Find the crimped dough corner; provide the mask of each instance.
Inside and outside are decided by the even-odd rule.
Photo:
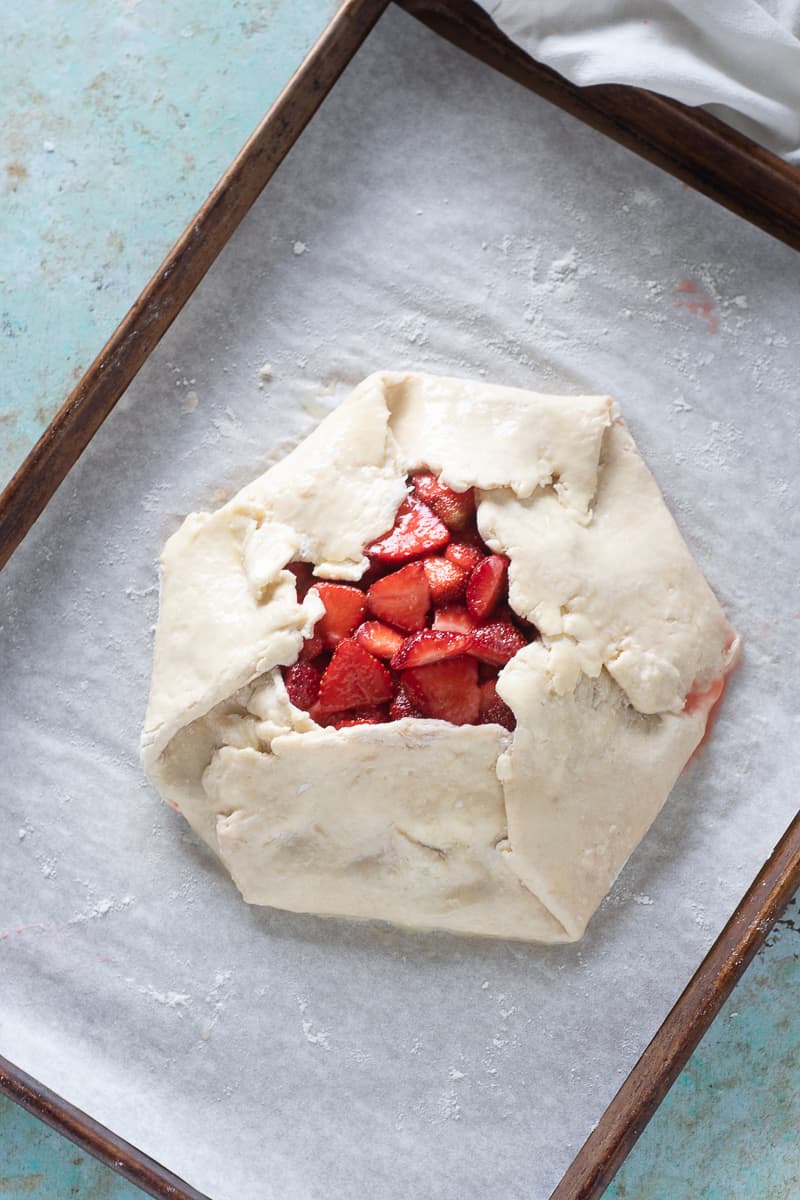
[[[301,912],[389,920],[401,925],[545,942],[575,941],[667,798],[679,773],[703,737],[710,705],[737,656],[739,641],[685,544],[612,399],[604,396],[563,397],[422,374],[379,373],[369,377],[288,456],[214,513],[191,514],[167,543],[161,559],[161,595],[150,698],[142,738],[142,762],[156,787],[218,854],[247,901]],[[457,491],[476,488],[478,529],[491,550],[509,556],[509,602],[541,634],[502,669],[497,690],[516,716],[516,730],[415,719],[341,729],[321,728],[289,702],[279,668],[292,664],[323,609],[313,587],[300,604],[289,562],[311,561],[318,578],[357,581],[368,565],[363,548],[392,526],[410,472],[425,467]]]

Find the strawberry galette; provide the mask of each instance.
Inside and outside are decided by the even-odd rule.
[[[398,924],[549,942],[576,940],[698,745],[740,645],[687,548],[612,401],[606,397],[559,397],[428,375],[383,373],[369,377],[296,450],[213,514],[191,514],[164,547],[151,696],[142,740],[144,766],[158,788],[221,857],[247,901],[303,912],[390,920]]]

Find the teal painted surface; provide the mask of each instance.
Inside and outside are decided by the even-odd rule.
[[[5,1200],[67,1200],[71,1197],[78,1197],[82,1200],[142,1200],[144,1193],[128,1184],[109,1168],[103,1166],[5,1098],[0,1097],[0,1195]]]
[[[3,37],[0,41],[0,341],[0,480],[10,475],[275,96],[336,7],[334,0],[271,0],[266,4],[233,0],[41,0],[36,4],[14,0],[3,5]],[[800,972],[800,919],[795,900],[687,1067],[609,1191],[605,1200],[791,1200],[800,1195],[800,1026],[795,1011]],[[130,1200],[143,1195],[7,1101],[0,1100],[0,1196],[12,1200],[51,1200],[68,1196]]]
[[[0,486],[5,483],[149,278],[158,263],[288,79],[337,7],[336,0],[169,0],[3,0],[0,29]]]
[[[796,1200],[800,1195],[800,1021],[796,1012],[800,983],[800,895],[795,897],[718,1017],[607,1192],[603,1200]]]

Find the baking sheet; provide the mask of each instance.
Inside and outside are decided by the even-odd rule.
[[[0,1052],[218,1200],[434,1196],[546,1197],[691,974],[794,812],[797,709],[790,665],[798,631],[797,255],[448,45],[401,13],[390,10],[5,572],[2,590],[2,820]],[[288,449],[358,379],[378,367],[429,369],[547,390],[613,392],[692,546],[748,647],[709,749],[690,767],[579,946],[542,948],[411,933],[247,908],[211,857],[143,781],[136,757],[156,611],[155,556],[187,510],[212,506]]]

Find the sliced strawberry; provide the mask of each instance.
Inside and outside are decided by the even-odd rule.
[[[301,648],[299,656],[301,660],[312,660],[317,658],[324,650],[324,644],[322,638],[315,634],[311,637],[305,639]]]
[[[366,602],[370,612],[381,620],[407,631],[416,631],[424,628],[431,598],[424,565],[417,561],[374,581],[367,594]]]
[[[309,589],[313,585],[317,582],[313,575],[313,568],[311,564],[302,562],[295,562],[287,565],[286,569],[295,575],[297,595],[299,601],[303,600]]]
[[[449,532],[446,525],[423,503],[413,496],[405,499],[398,510],[393,528],[366,548],[364,552],[374,559],[384,562],[402,562],[441,550],[449,540]]]
[[[422,713],[412,701],[402,683],[396,693],[389,710],[391,720],[398,720],[409,717],[417,718],[422,717]]]
[[[463,570],[471,572],[485,556],[481,549],[464,541],[452,541],[445,549],[445,558],[452,562]]]
[[[458,724],[475,724],[479,719],[480,696],[478,684],[477,662],[471,658],[464,656],[404,671],[403,684],[411,700],[425,716]]]
[[[322,720],[326,726],[339,729],[362,725],[369,725],[385,723],[390,719],[386,707],[373,706],[334,713]]]
[[[405,639],[402,646],[392,659],[390,664],[393,670],[405,670],[461,655],[467,652],[471,635],[433,630],[425,630]]]
[[[477,626],[465,607],[458,605],[444,607],[436,610],[432,625],[432,629],[450,632],[469,633]]]
[[[481,622],[486,621],[504,597],[506,588],[509,561],[505,556],[493,554],[479,562],[469,576],[466,595],[467,608],[475,620]]]
[[[358,582],[359,587],[366,592],[375,581],[388,573],[391,569],[391,565],[377,561],[372,561]]]
[[[495,680],[490,679],[480,685],[480,707],[479,724],[496,723],[511,731],[515,730],[516,720],[512,711],[497,693]]]
[[[468,577],[468,572],[459,567],[454,563],[443,557],[431,557],[423,560],[423,565],[433,604],[438,607],[454,603],[464,598]]]
[[[497,680],[501,668],[497,665],[478,660],[478,667],[479,681],[483,683],[489,680]]]
[[[315,704],[318,698],[322,673],[321,667],[314,663],[307,661],[299,661],[284,670],[284,681],[289,698],[292,704],[298,708],[307,711]]]
[[[401,647],[404,641],[403,634],[379,621],[367,621],[356,630],[354,637],[358,644],[376,657],[386,659],[391,659]]]
[[[462,493],[456,492],[445,485],[432,473],[422,472],[412,478],[415,495],[424,503],[452,530],[457,531],[463,529],[472,522],[475,512],[475,498],[472,488]]]
[[[352,709],[377,706],[392,699],[392,680],[387,668],[355,641],[349,639],[341,642],[336,649],[322,677],[317,706],[322,715]]]
[[[333,649],[343,640],[350,637],[357,626],[363,619],[366,607],[364,594],[357,588],[349,585],[327,582],[316,582],[316,587],[326,611],[316,625],[314,635],[321,638],[326,648]]]
[[[499,666],[506,664],[527,642],[526,638],[513,624],[498,621],[489,623],[473,630],[469,637],[468,652],[483,662]]]
[[[483,540],[474,521],[473,521],[469,526],[459,532],[456,538],[452,539],[459,544],[468,546],[479,550],[483,556],[487,556],[491,551]]]
[[[508,603],[503,603],[496,609],[492,615],[492,622],[502,621],[503,623],[516,624],[519,619]]]

